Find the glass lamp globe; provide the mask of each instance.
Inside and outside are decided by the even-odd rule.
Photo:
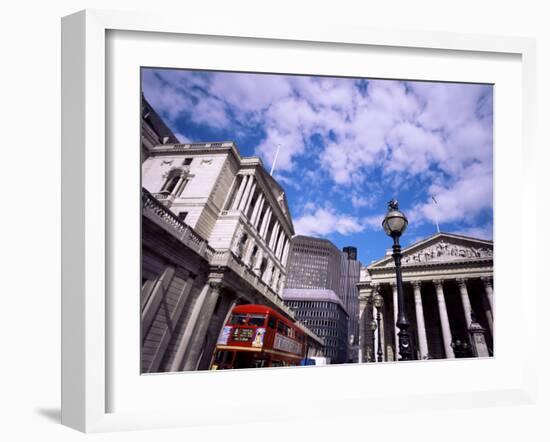
[[[398,202],[395,200],[391,200],[388,204],[388,211],[382,223],[384,230],[388,236],[401,236],[407,228],[408,222],[406,217],[398,208]]]
[[[383,297],[379,294],[376,294],[373,301],[375,308],[380,309],[383,307],[384,303]]]
[[[370,325],[370,329],[373,331],[375,331],[377,327],[377,324],[375,320],[374,320],[372,321],[371,321]]]

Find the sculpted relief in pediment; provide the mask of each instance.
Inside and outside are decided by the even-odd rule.
[[[472,246],[457,244],[453,244],[446,241],[440,241],[430,246],[417,251],[405,254],[402,259],[402,265],[430,262],[442,262],[456,260],[483,258],[489,258],[493,257],[493,252],[492,248],[485,246]],[[392,266],[394,262],[390,261],[385,266]]]

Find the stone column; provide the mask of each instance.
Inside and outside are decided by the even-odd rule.
[[[246,203],[243,211],[245,215],[246,216],[248,212],[252,201],[256,190],[256,186],[257,186],[255,182],[253,182],[252,186],[249,193],[249,196]]]
[[[280,224],[279,227],[277,230],[275,237],[272,241],[273,246],[272,247],[273,254],[274,254],[276,258],[277,254],[278,246],[279,244],[281,239],[282,231]]]
[[[443,285],[441,280],[433,280],[436,287],[438,306],[443,337],[444,345],[445,355],[447,359],[455,359],[454,352],[451,346],[452,338],[448,316],[445,301],[443,289]]]
[[[367,359],[368,353],[367,348],[369,344],[367,335],[368,325],[367,302],[367,296],[364,292],[364,289],[359,288],[359,362],[369,362],[368,357]]]
[[[458,278],[457,281],[460,291],[462,303],[466,324],[466,328],[469,329],[472,321],[471,314],[472,316],[472,309],[468,293],[466,282],[465,278]]]
[[[241,198],[248,181],[249,177],[248,175],[242,175],[242,177],[240,185],[234,200],[232,203],[230,210],[236,210],[239,205]]]
[[[278,234],[279,233],[280,225],[278,221],[275,221],[274,225],[273,226],[273,230],[270,239],[268,247],[273,251],[275,242]]]
[[[492,282],[491,278],[487,277],[483,277],[481,278],[484,284],[486,296],[490,306],[491,310],[491,311],[494,315],[493,296],[493,289]]]
[[[419,340],[420,358],[422,360],[427,359],[429,354],[427,338],[425,323],[424,319],[421,292],[421,281],[413,281],[412,284],[413,284],[415,304],[415,309],[417,326],[418,342]]]
[[[181,371],[186,361],[186,354],[187,354],[194,337],[196,328],[199,321],[202,320],[201,315],[203,306],[214,288],[216,287],[216,283],[211,284],[207,282],[203,287],[195,302],[188,321],[181,339],[177,346],[177,350],[172,363],[168,371]]]
[[[258,199],[257,199],[255,204],[254,205],[254,209],[252,209],[252,215],[250,215],[250,224],[254,225],[254,221],[255,222],[262,205],[263,201],[263,196],[261,192],[258,192]]]
[[[254,208],[250,221],[253,226],[256,227],[256,222],[260,214],[264,204],[265,200],[265,199],[262,193],[260,193],[257,201]]]
[[[238,210],[244,211],[244,209],[248,201],[250,195],[250,191],[254,180],[252,175],[248,176],[247,184],[244,191],[241,199],[238,206]]]
[[[179,196],[179,189],[186,177],[185,175],[180,175],[179,179],[175,187],[174,186],[174,191],[172,192],[176,197]]]
[[[283,250],[283,254],[281,260],[283,267],[286,267],[286,262],[288,254],[290,244],[290,240],[288,238],[285,245],[285,246]]]
[[[260,236],[264,238],[265,240],[265,232],[270,221],[272,213],[272,211],[270,207],[269,206],[266,210],[266,214],[264,216],[259,232]]]
[[[492,303],[493,295],[493,291],[491,283],[491,279],[487,277],[482,277],[481,280],[483,281],[485,289],[486,301],[484,304],[485,306],[485,313],[489,329],[491,336],[493,336],[493,307]]]
[[[283,230],[282,236],[282,240],[281,238],[280,243],[276,255],[280,262],[281,260],[282,262],[282,257],[284,249],[284,248],[286,245],[287,239],[286,235]]]
[[[209,282],[210,290],[202,306],[189,347],[187,354],[183,363],[183,370],[196,370],[199,359],[203,349],[207,331],[210,324],[217,301],[220,294],[221,283],[213,281]]]
[[[395,344],[395,350],[394,348],[395,356],[395,361],[399,360],[399,341],[398,334],[399,330],[397,326],[398,308],[398,294],[396,282],[391,282],[392,291],[393,297],[393,302],[394,320],[393,325]]]
[[[276,243],[275,248],[275,255],[279,260],[280,258],[280,253],[284,242],[286,238],[284,230],[281,226],[279,237]]]

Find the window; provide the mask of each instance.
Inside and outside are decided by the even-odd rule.
[[[186,178],[182,180],[181,184],[177,190],[176,194],[177,194],[178,198],[186,187],[189,181],[189,178]]]
[[[289,334],[290,330],[288,326],[285,324],[281,322],[278,322],[278,326],[277,328],[278,332],[285,336]]]
[[[171,193],[174,189],[180,178],[178,174],[175,174],[171,173],[166,182],[162,190]]]
[[[234,325],[241,325],[246,323],[246,315],[242,314],[234,314],[236,315],[232,315],[230,319],[229,324]]]
[[[178,213],[178,217],[183,221],[185,220],[188,214],[188,212],[183,212],[183,211]]]
[[[262,315],[252,314],[249,319],[248,322],[249,325],[256,326],[264,326],[265,320],[265,315]]]
[[[186,166],[191,164],[193,159],[194,158],[185,158],[183,162],[183,165]]]

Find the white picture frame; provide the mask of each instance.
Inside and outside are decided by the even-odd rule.
[[[156,16],[151,14],[88,10],[64,18],[62,24],[62,223],[62,423],[85,432],[195,425],[207,425],[220,414],[206,412],[208,404],[201,405],[198,400],[193,413],[188,409],[171,405],[130,411],[113,409],[109,397],[114,388],[111,373],[114,358],[109,338],[114,318],[109,297],[109,266],[113,257],[109,248],[112,201],[108,183],[112,167],[107,154],[107,144],[111,134],[106,131],[106,120],[111,117],[107,104],[108,84],[105,74],[108,62],[107,37],[109,32],[160,33],[167,36],[208,36],[292,43],[336,44],[338,48],[365,46],[374,47],[381,51],[397,48],[406,50],[423,49],[445,53],[470,53],[481,58],[487,53],[518,57],[521,67],[521,110],[519,155],[525,168],[532,162],[534,153],[535,59],[534,40],[525,38],[366,29],[320,25],[294,26],[277,23],[271,27],[259,27],[252,23],[220,23],[199,19],[183,22],[176,17]],[[470,406],[472,400],[487,406],[504,403],[525,404],[534,402],[536,357],[535,340],[536,322],[524,322],[522,359],[517,367],[513,381],[498,388],[463,387],[462,393],[404,394],[397,386],[383,394],[378,391],[375,405],[361,388],[356,395],[348,395],[345,390],[333,393],[328,400],[338,400],[340,413],[366,414],[377,411],[448,408]],[[536,217],[535,177],[525,174],[518,194],[521,199],[518,222],[520,238],[527,238],[528,220]],[[367,368],[394,377],[403,367],[420,374],[418,364],[391,364],[374,367],[324,367],[333,374],[345,369],[347,378],[359,380]],[[264,408],[237,420],[241,422],[292,418],[303,412],[303,402],[279,411]],[[519,312],[536,303],[535,280],[522,277],[512,286],[522,294],[516,300]],[[536,254],[531,241],[518,241],[516,261],[522,262],[521,276],[527,273],[527,256]],[[219,384],[248,376],[265,376],[246,371],[239,373],[224,373]],[[313,397],[309,402],[317,406],[317,416],[327,402]],[[285,371],[288,382],[296,382],[300,368],[293,372]],[[450,370],[463,370],[462,362],[446,362]],[[497,242],[495,268],[498,276],[499,263]],[[202,381],[210,374],[202,373]]]

